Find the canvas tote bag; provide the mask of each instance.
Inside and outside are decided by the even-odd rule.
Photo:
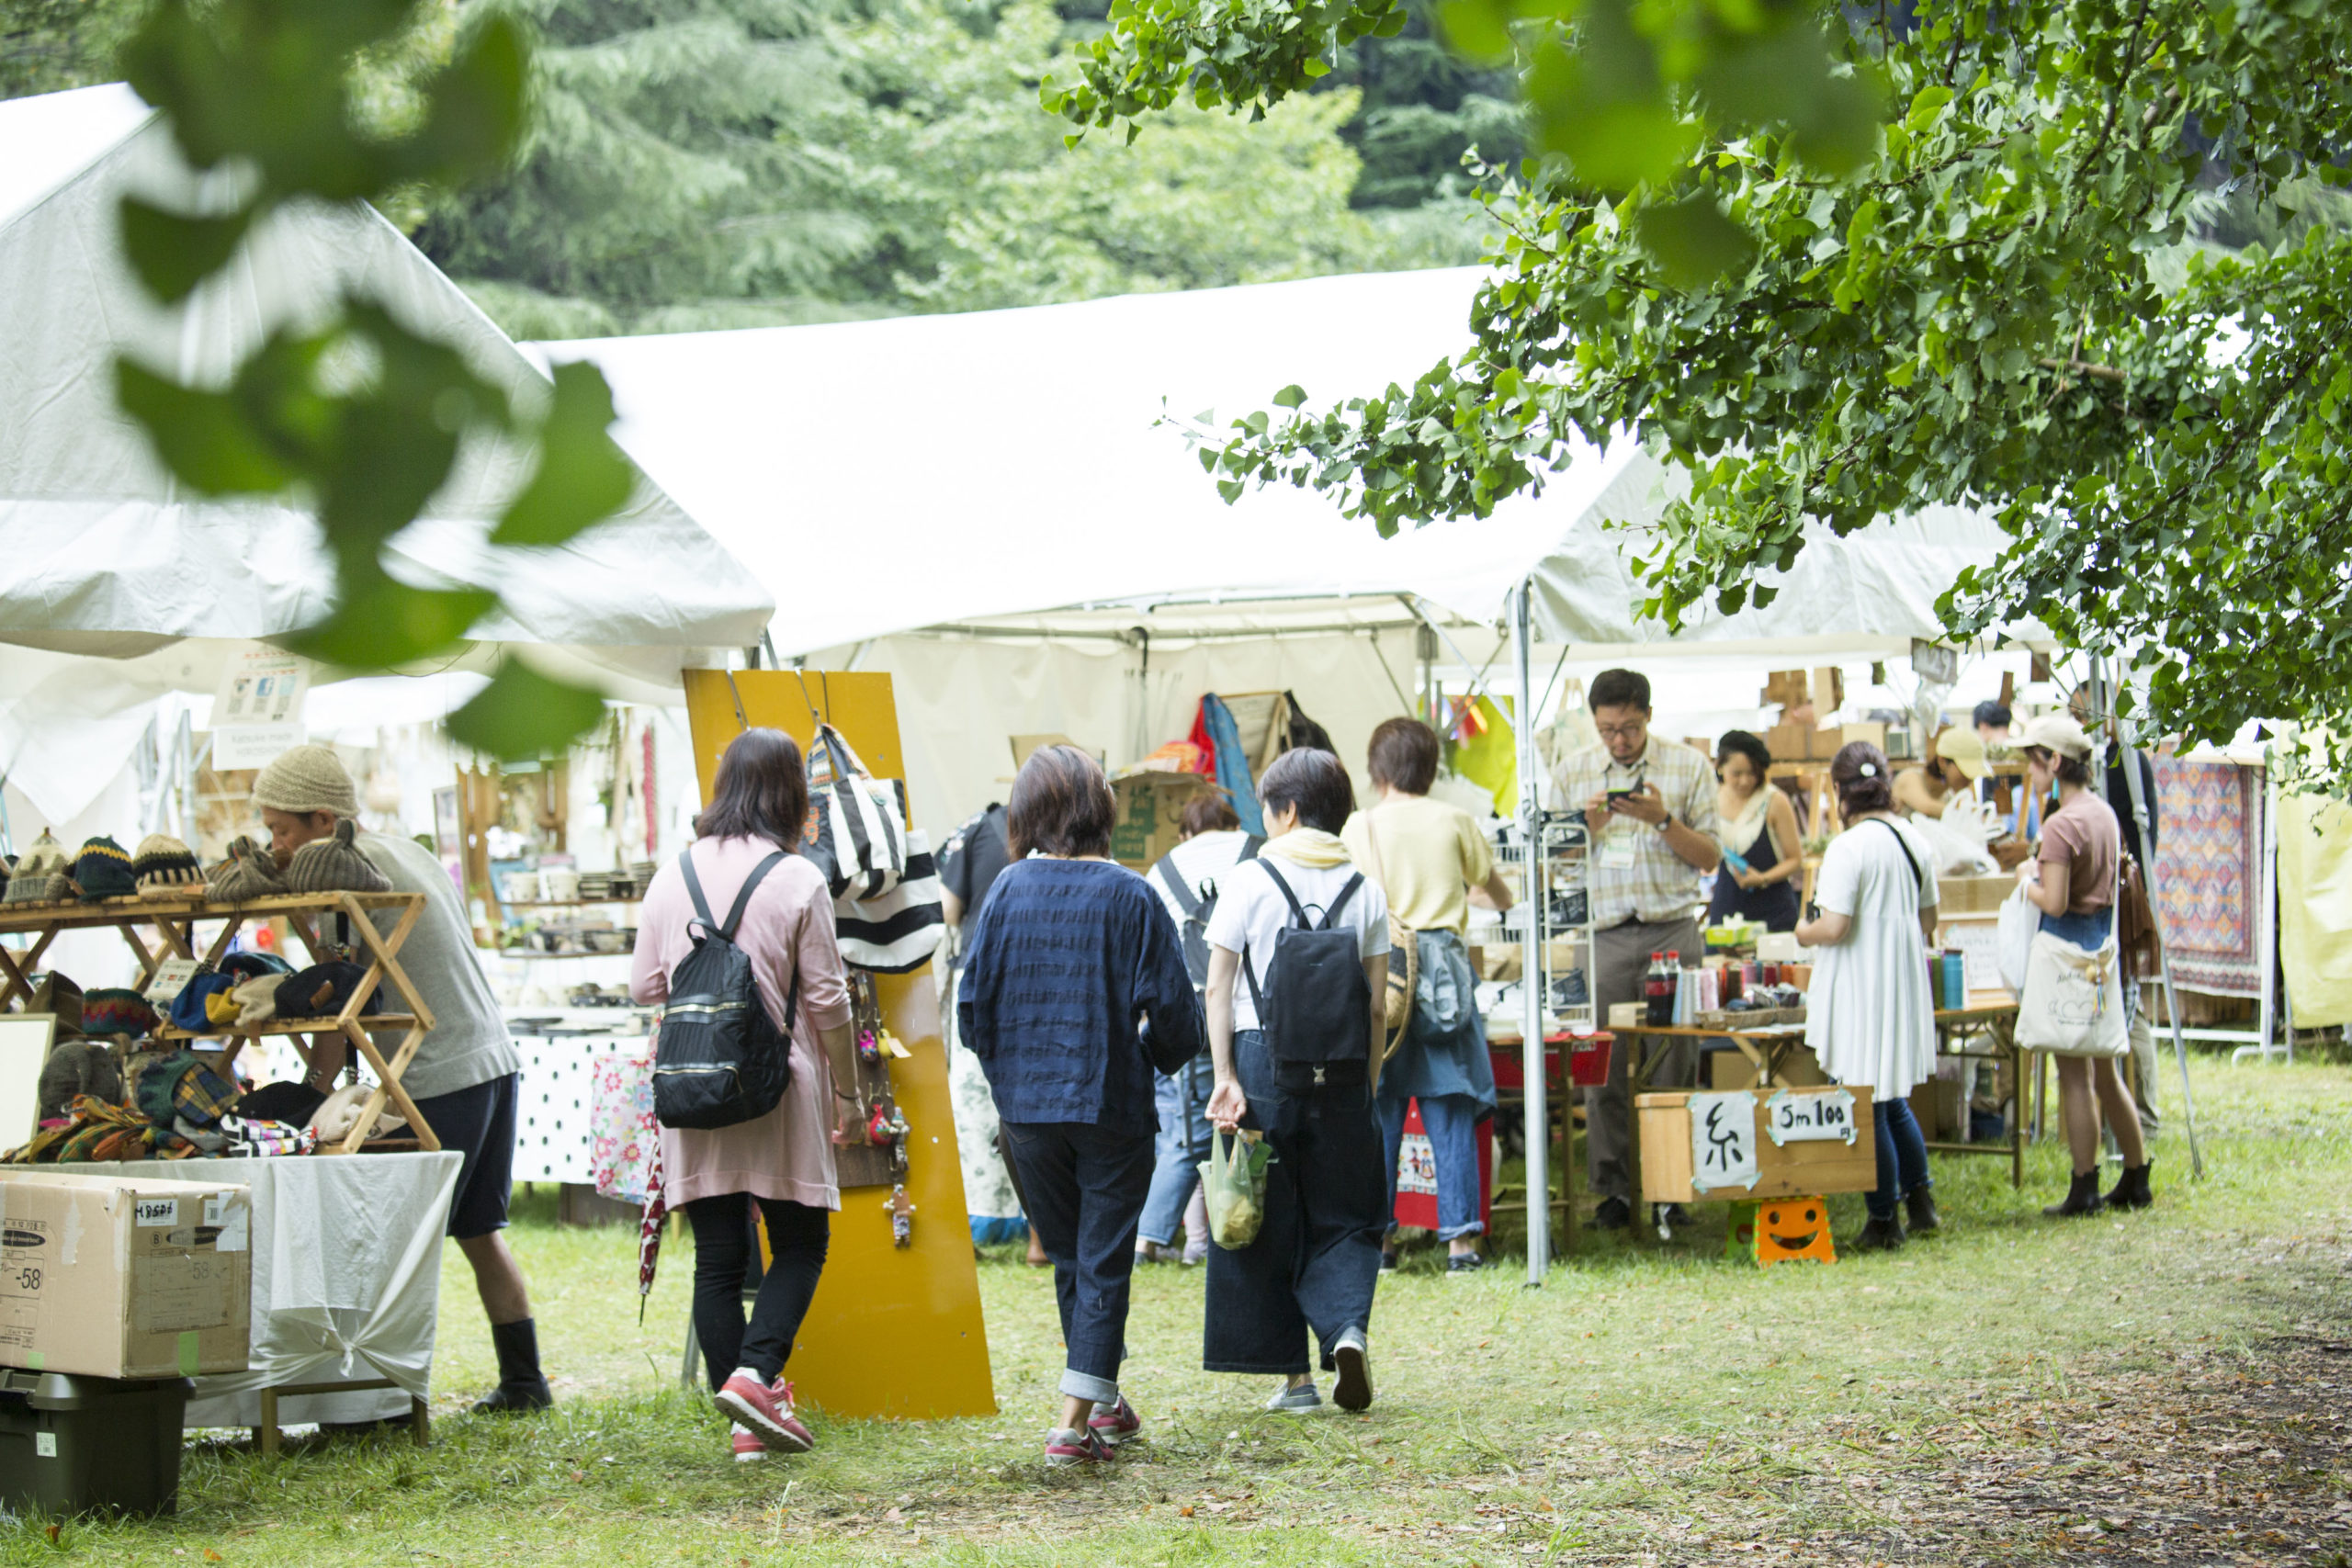
[[[2020,1046],[2063,1055],[2119,1058],[2129,1053],[2130,1045],[2121,985],[2122,961],[2114,919],[2101,948],[2090,953],[2050,932],[2038,931],[2032,935],[2020,997],[2016,1038]],[[2120,901],[2121,863],[2125,857],[2119,845],[2117,897]],[[2006,905],[2002,921],[2006,932],[2009,921]]]

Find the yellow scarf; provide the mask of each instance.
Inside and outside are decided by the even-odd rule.
[[[1304,868],[1327,869],[1350,863],[1352,858],[1342,841],[1337,835],[1323,830],[1302,827],[1267,841],[1262,847],[1261,853],[1278,856]]]

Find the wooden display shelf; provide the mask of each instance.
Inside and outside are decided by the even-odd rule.
[[[156,1038],[174,1040],[219,1039],[232,1037],[253,1038],[279,1035],[332,1033],[342,1032],[343,1022],[334,1017],[289,1020],[273,1020],[258,1025],[230,1024],[199,1032],[165,1025],[155,1031]],[[413,1014],[376,1014],[360,1016],[350,1021],[368,1031],[413,1028],[418,1021]]]
[[[351,1132],[333,1152],[358,1153],[388,1107],[404,1118],[422,1148],[438,1151],[441,1144],[402,1084],[402,1077],[435,1020],[397,956],[423,914],[425,894],[336,892],[276,895],[235,904],[208,902],[198,888],[174,898],[127,897],[77,905],[0,906],[0,934],[32,935],[36,940],[21,953],[0,945],[0,1012],[30,997],[32,974],[53,940],[63,931],[110,927],[119,931],[140,963],[139,990],[144,990],[164,961],[177,957],[216,968],[240,929],[250,919],[283,919],[316,964],[327,961],[331,946],[318,930],[325,916],[341,917],[348,942],[366,953],[366,966],[345,1010],[331,1019],[277,1020],[247,1032],[230,1027],[203,1035],[164,1028],[163,1038],[226,1038],[220,1066],[231,1066],[247,1040],[267,1035],[286,1035],[307,1064],[311,1055],[302,1035],[339,1034],[375,1074],[376,1084]],[[363,1015],[356,1010],[382,986],[408,1006],[404,1013]],[[389,1056],[379,1049],[371,1031],[375,1026],[406,1031]],[[379,931],[370,913],[396,909],[401,915],[390,931]],[[197,927],[219,921],[220,930],[199,953]],[[140,927],[150,927],[157,942],[152,948],[141,936]]]
[[[578,898],[568,900],[502,901],[502,908],[510,909],[594,908],[614,905],[635,906],[643,903],[642,897],[631,896],[597,898]]]

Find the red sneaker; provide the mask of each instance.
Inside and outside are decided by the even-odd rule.
[[[741,1424],[733,1424],[731,1427],[731,1441],[733,1456],[737,1462],[747,1462],[766,1459],[769,1450],[758,1436]]]
[[[730,1377],[714,1397],[719,1407],[755,1434],[770,1451],[808,1452],[814,1449],[813,1436],[793,1412],[791,1385],[780,1378],[772,1385],[762,1385],[754,1378],[739,1371]]]
[[[1115,1446],[1136,1436],[1140,1431],[1141,1420],[1122,1393],[1111,1407],[1095,1406],[1089,1419],[1090,1432],[1108,1445]]]
[[[1057,1428],[1048,1432],[1045,1451],[1046,1463],[1057,1466],[1111,1462],[1113,1456],[1111,1450],[1101,1437],[1091,1430],[1082,1434],[1073,1430]]]

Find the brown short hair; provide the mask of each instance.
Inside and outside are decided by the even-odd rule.
[[[1863,813],[1890,810],[1894,805],[1889,761],[1878,747],[1863,740],[1843,746],[1831,762],[1831,778],[1838,795],[1840,815],[1849,819]],[[1861,771],[1867,766],[1872,770],[1867,775]]]
[[[1036,851],[1057,856],[1107,855],[1115,818],[1115,806],[1102,768],[1091,756],[1071,744],[1039,747],[1022,766],[1006,805],[1009,851],[1016,861]]]
[[[1236,829],[1239,825],[1238,816],[1229,802],[1222,794],[1213,792],[1194,798],[1185,806],[1181,815],[1180,827],[1182,833],[1189,837],[1214,831]]]
[[[1367,767],[1374,784],[1411,795],[1426,795],[1433,784],[1441,755],[1439,739],[1430,726],[1410,717],[1395,717],[1382,723],[1373,733],[1368,746]]]
[[[1336,754],[1310,748],[1297,748],[1280,754],[1260,779],[1259,792],[1261,804],[1270,810],[1291,807],[1297,810],[1299,826],[1336,833],[1343,828],[1355,805],[1351,782]]]
[[[807,808],[806,777],[801,751],[791,735],[770,727],[746,729],[729,745],[719,762],[710,803],[694,822],[696,834],[706,838],[750,837],[764,839],[790,851],[802,843]]]

